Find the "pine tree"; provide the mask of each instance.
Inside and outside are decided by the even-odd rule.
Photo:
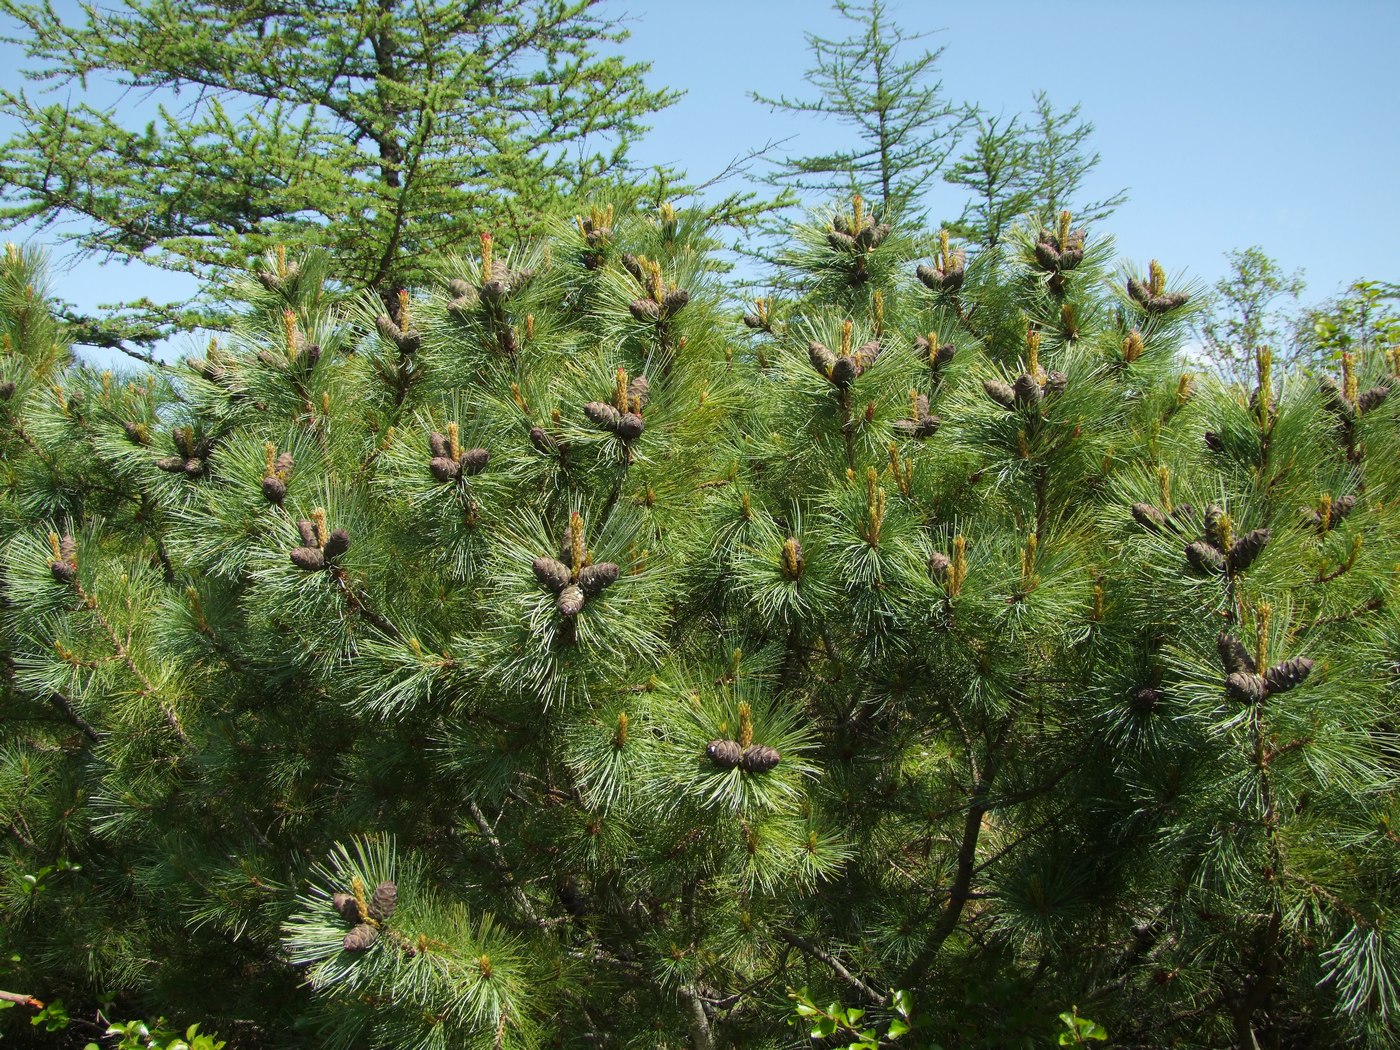
[[[1260,348],[1251,394],[1191,373],[1180,353],[1201,292],[1163,269],[1115,263],[1111,239],[1063,215],[977,254],[875,216],[859,195],[798,223],[783,259],[790,296],[732,309],[697,213],[596,208],[541,240],[503,250],[489,233],[390,313],[370,294],[349,305],[321,294],[335,267],[320,253],[272,250],[236,283],[239,331],[173,375],[107,375],[68,365],[34,257],[12,248],[0,274],[5,715],[0,760],[10,870],[70,863],[34,893],[6,881],[4,942],[23,992],[190,1016],[245,1045],[436,1046],[791,1046],[787,992],[858,1003],[882,1026],[912,1010],[927,1044],[992,1048],[1045,1040],[1075,1003],[1123,1045],[1392,1045],[1399,983],[1385,921],[1398,889],[1390,699],[1396,660],[1396,352],[1347,356],[1336,380],[1286,375]]]
[[[646,66],[606,52],[627,34],[589,0],[499,0],[471,5],[341,1],[305,7],[258,3],[239,7],[188,0],[145,0],[122,11],[85,7],[81,23],[50,7],[5,0],[0,9],[15,22],[34,83],[74,93],[62,102],[25,91],[0,92],[0,110],[21,129],[0,148],[0,220],[76,223],[68,237],[82,251],[198,274],[241,268],[277,243],[318,244],[332,252],[338,282],[392,296],[424,279],[445,253],[462,250],[482,227],[516,239],[535,233],[561,204],[614,183],[648,114],[673,102],[675,93],[645,87]],[[119,325],[88,323],[81,337],[98,342],[135,338],[147,342],[169,331],[170,316],[145,308]],[[148,119],[137,106],[111,102],[115,85],[150,93],[160,108]]]

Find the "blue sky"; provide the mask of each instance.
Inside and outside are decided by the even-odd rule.
[[[1400,38],[1400,0],[1338,0],[1325,4],[1281,0],[1063,1],[964,0],[961,4],[892,0],[888,10],[905,30],[931,33],[923,45],[946,48],[939,70],[948,96],[1008,117],[1030,108],[1034,91],[1044,89],[1061,110],[1077,103],[1097,128],[1093,142],[1104,158],[1088,191],[1096,197],[1127,187],[1130,201],[1106,224],[1125,256],[1143,265],[1151,257],[1208,283],[1223,275],[1225,251],[1258,243],[1287,269],[1304,269],[1310,301],[1334,294],[1355,278],[1400,280],[1393,240],[1400,232],[1395,173],[1400,167],[1400,91],[1393,72],[1393,51]],[[628,16],[632,35],[623,52],[653,64],[652,83],[686,91],[679,104],[653,118],[654,130],[633,154],[639,162],[672,164],[703,180],[746,151],[783,137],[794,152],[814,153],[839,140],[840,127],[811,118],[792,118],[749,100],[749,92],[806,96],[803,73],[812,63],[803,32],[843,38],[853,28],[819,0],[706,0],[702,3],[604,0],[605,13]],[[56,244],[57,292],[82,306],[143,295],[159,300],[178,298],[188,286],[175,277],[140,266],[77,264]],[[953,217],[962,209],[962,190],[939,184],[925,201],[934,217]],[[15,49],[0,50],[0,85],[16,86]]]
[[[1309,299],[1333,294],[1358,277],[1400,281],[1394,239],[1400,236],[1400,84],[1394,72],[1394,49],[1400,42],[1400,0],[1158,2],[1079,0],[964,0],[959,4],[892,0],[888,9],[903,28],[931,33],[922,44],[946,49],[939,69],[947,93],[1007,116],[1030,109],[1034,91],[1044,89],[1061,110],[1077,103],[1096,128],[1093,143],[1103,157],[1089,192],[1098,197],[1127,186],[1130,200],[1107,223],[1123,254],[1144,263],[1151,257],[1211,282],[1224,273],[1224,252],[1258,243],[1287,269],[1305,269]],[[811,65],[803,31],[844,38],[852,27],[824,3],[789,0],[706,0],[705,4],[609,2],[609,9],[635,15],[629,51],[652,61],[655,81],[687,90],[685,100],[659,116],[638,157],[671,162],[705,177],[742,149],[791,135],[796,152],[817,152],[838,133],[832,124],[775,113],[748,100],[748,93],[803,95],[802,73]],[[926,201],[935,217],[956,217],[964,200],[958,187],[938,186]]]

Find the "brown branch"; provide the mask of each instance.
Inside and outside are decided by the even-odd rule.
[[[528,897],[519,886],[507,861],[502,845],[493,828],[487,820],[475,800],[468,800],[467,809],[470,817],[490,849],[494,865],[521,911],[533,925],[541,928],[544,924]]]
[[[776,933],[778,938],[827,966],[841,979],[862,994],[868,1001],[877,1006],[883,1006],[888,1000],[888,995],[879,992],[858,977],[842,964],[840,960],[798,935],[784,931]]]
[[[688,1008],[689,1015],[688,1022],[690,1030],[692,1050],[715,1050],[714,1036],[699,993],[691,986],[681,986],[678,990],[678,994]]]
[[[100,741],[101,737],[97,730],[78,713],[70,698],[59,692],[55,691],[49,695],[48,699],[50,704],[64,716],[66,720],[82,732],[90,740],[95,743]]]

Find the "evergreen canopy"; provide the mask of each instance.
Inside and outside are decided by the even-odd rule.
[[[693,213],[597,211],[505,254],[489,235],[390,316],[373,296],[348,309],[323,295],[325,254],[273,251],[237,286],[238,337],[171,371],[115,375],[69,365],[35,257],[12,247],[0,271],[0,508],[3,686],[4,945],[22,992],[200,1020],[240,1046],[792,1046],[787,991],[860,1004],[879,1027],[913,1001],[918,1045],[1000,1048],[1051,1039],[1056,1015],[1076,1004],[1124,1046],[1393,1046],[1399,975],[1387,920],[1397,894],[1394,566],[1400,561],[1395,351],[1345,356],[1339,378],[1281,374],[1261,347],[1247,388],[1194,375],[1179,352],[1197,298],[1160,268],[1116,265],[1110,238],[1063,220],[974,255],[873,220],[858,199],[795,227],[786,257],[794,297],[735,310],[709,261],[707,229]]]

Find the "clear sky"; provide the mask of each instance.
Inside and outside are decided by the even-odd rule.
[[[1089,192],[1098,197],[1128,187],[1130,200],[1107,224],[1124,255],[1144,265],[1149,257],[1210,283],[1223,274],[1225,251],[1258,243],[1287,269],[1304,269],[1310,301],[1334,294],[1357,277],[1400,281],[1400,265],[1391,239],[1399,237],[1400,92],[1393,53],[1400,39],[1400,0],[1215,0],[1112,0],[964,0],[960,3],[890,0],[890,14],[906,30],[931,33],[924,45],[946,48],[939,71],[948,95],[1007,116],[1029,109],[1034,91],[1044,89],[1060,110],[1079,102],[1103,159]],[[812,63],[803,32],[843,38],[853,29],[822,0],[603,0],[605,12],[629,15],[632,35],[623,52],[653,64],[652,81],[686,91],[682,102],[654,118],[654,130],[634,154],[641,163],[672,163],[698,180],[714,175],[733,157],[768,141],[794,136],[788,148],[807,154],[839,140],[836,125],[775,113],[749,99],[749,92],[806,96],[803,73]],[[145,268],[84,264],[59,277],[57,292],[82,306],[144,294],[160,301],[181,295],[179,280]],[[962,190],[939,184],[925,202],[935,217],[952,217],[962,209]],[[0,53],[0,85],[16,84],[13,48]]]

